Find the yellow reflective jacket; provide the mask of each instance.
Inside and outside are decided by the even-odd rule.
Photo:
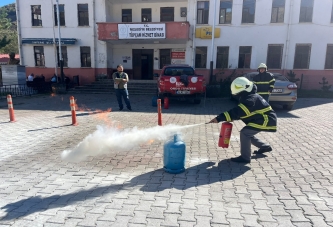
[[[271,107],[261,96],[256,93],[256,87],[255,85],[250,93],[246,92],[240,97],[239,102],[240,102],[238,106],[228,111],[222,113],[215,118],[219,121],[218,122],[222,121],[226,121],[230,122],[236,120],[242,120],[246,125],[245,127],[253,130],[275,132],[277,129],[277,117],[275,111]]]
[[[256,84],[257,88],[257,93],[261,95],[267,95],[272,92],[273,88],[274,88],[275,80],[272,74],[268,72],[263,72],[265,73],[260,73],[254,76],[253,79],[253,83]]]

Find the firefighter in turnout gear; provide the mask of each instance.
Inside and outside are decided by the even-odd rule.
[[[275,80],[272,74],[266,71],[268,70],[266,64],[262,63],[258,66],[258,72],[260,73],[253,77],[253,81],[255,85],[256,83],[257,89],[257,93],[263,97],[268,103],[270,94],[274,88]]]
[[[275,112],[262,96],[256,93],[257,89],[255,84],[244,77],[238,77],[232,82],[231,87],[232,95],[237,96],[239,100],[239,105],[234,108],[219,115],[210,121],[210,123],[217,123],[223,121],[231,122],[235,120],[242,120],[246,125],[240,132],[241,156],[234,158],[230,160],[236,162],[251,163],[251,144],[259,148],[255,153],[260,154],[272,151],[272,149],[270,145],[262,141],[254,135],[260,132],[276,132],[277,128],[277,117]]]

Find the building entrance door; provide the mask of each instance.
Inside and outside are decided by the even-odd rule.
[[[152,80],[153,78],[153,60],[154,50],[152,49],[133,49],[133,79],[140,80]]]

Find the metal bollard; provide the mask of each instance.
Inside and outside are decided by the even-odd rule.
[[[72,125],[77,126],[78,124],[76,118],[75,105],[75,101],[73,96],[71,96],[70,99],[70,104],[72,116]]]
[[[10,120],[10,122],[14,122],[16,121],[15,118],[14,112],[12,99],[11,95],[7,95],[7,100],[9,112]]]
[[[158,125],[161,126],[162,126],[162,118],[161,103],[161,99],[158,99],[157,102],[158,118]]]

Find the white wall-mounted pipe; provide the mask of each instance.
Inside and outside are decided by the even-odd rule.
[[[197,0],[194,0],[193,9],[193,20],[194,24],[193,22],[192,37],[192,57],[191,62],[192,60],[192,66],[195,67],[195,54],[196,50],[195,41],[195,35],[197,19],[196,10],[197,4]],[[189,3],[190,5],[190,0]]]
[[[289,50],[290,38],[290,32],[292,20],[292,14],[293,4],[293,0],[289,0],[290,2],[289,14],[289,18],[287,19],[289,19],[287,27],[287,32],[286,43],[284,56],[283,71],[283,75],[285,72],[285,70],[287,66],[288,54]]]
[[[21,27],[20,12],[20,8],[19,1],[21,0],[16,0],[16,10],[17,24],[17,28],[18,42],[18,46],[20,58],[20,65],[24,65],[24,61],[23,52],[22,44]]]

